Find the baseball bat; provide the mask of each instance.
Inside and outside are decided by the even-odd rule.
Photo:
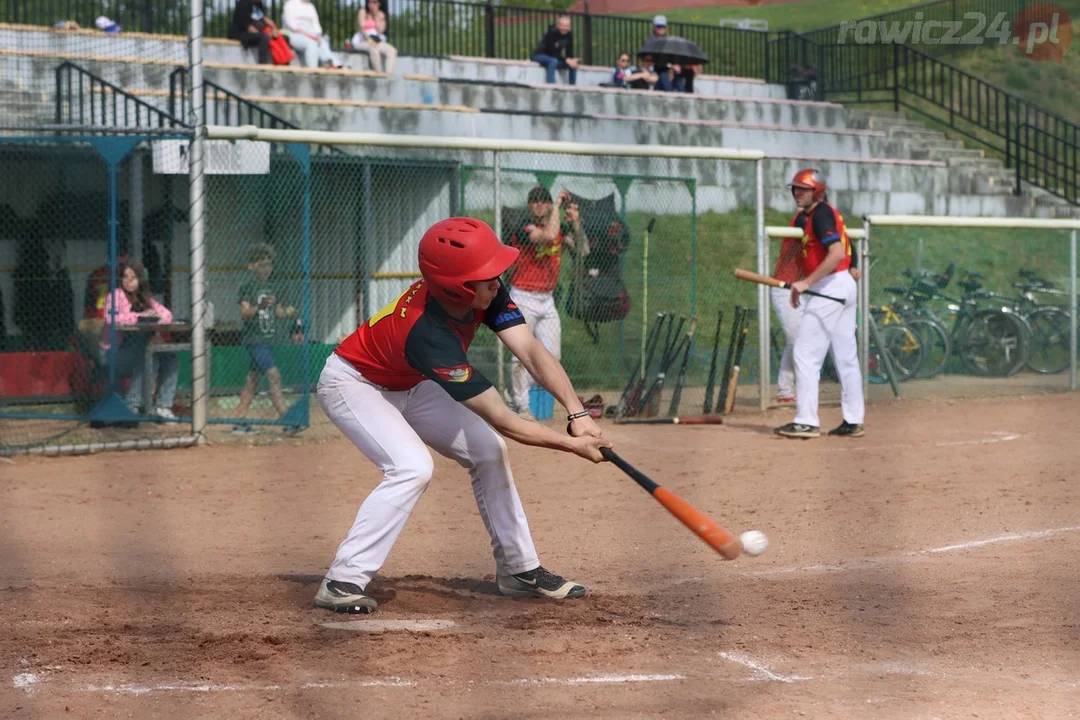
[[[784,289],[790,289],[791,285],[778,279],[741,269],[737,268],[734,272],[735,276],[739,279]],[[846,304],[844,299],[824,294],[809,290],[805,290],[803,294],[819,297],[843,304]]]
[[[655,224],[655,216],[649,221],[644,234],[643,259],[643,274],[642,327],[643,337],[640,356],[643,363],[647,352],[644,336],[648,322],[648,267],[649,239]],[[642,376],[645,376],[647,372],[647,366],[643,364],[640,370]]]
[[[692,318],[690,328],[688,334],[688,339],[683,353],[683,357],[673,392],[668,414],[674,417],[678,411],[681,400],[681,395],[684,384],[695,331],[697,322],[696,318]]]
[[[680,497],[659,485],[622,458],[609,448],[601,448],[601,454],[636,482],[672,514],[706,543],[728,560],[736,559],[741,553],[741,544],[738,538],[730,531],[719,525],[702,512]]]
[[[723,419],[718,415],[701,415],[699,416],[680,417],[676,416],[649,418],[633,418],[616,420],[616,424],[632,424],[655,425],[665,424],[686,425],[716,425],[723,424]]]
[[[718,351],[723,315],[723,309],[719,309],[717,323],[709,372],[706,386],[703,413],[707,415],[711,413],[712,407],[718,356]]]
[[[740,306],[736,305],[734,318],[722,376],[718,392],[718,398],[716,402],[716,410],[721,413],[726,405],[726,397],[735,357],[735,350],[740,336],[740,332],[743,327],[745,309]]]
[[[735,364],[728,386],[727,393],[725,399],[725,404],[723,412],[729,415],[733,409],[737,388],[738,379],[740,371],[740,366]]]
[[[654,346],[665,317],[665,313],[658,313],[657,322],[648,332],[643,347],[642,355],[634,369],[620,399],[619,414],[623,413],[627,407],[632,406],[636,408],[637,403],[642,387],[635,391],[635,387],[639,382],[639,372],[644,373],[644,367],[647,362],[651,362],[651,350]]]
[[[689,345],[696,325],[696,319],[692,319],[690,330],[687,335],[682,337],[675,346],[673,351],[665,353],[661,360],[661,365],[657,376],[644,398],[641,407],[641,411],[647,411],[654,397],[659,405],[660,395],[665,383],[668,370],[684,345]],[[685,318],[683,316],[679,326],[680,331]]]

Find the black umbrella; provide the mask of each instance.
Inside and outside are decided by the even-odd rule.
[[[648,39],[637,53],[638,58],[647,55],[653,55],[655,61],[663,63],[694,64],[707,64],[711,59],[692,41],[681,37],[665,35],[661,36],[653,35]]]

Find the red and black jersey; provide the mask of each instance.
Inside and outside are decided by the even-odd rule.
[[[802,242],[802,267],[803,277],[808,277],[824,260],[828,251],[828,246],[835,242],[842,242],[845,256],[837,266],[833,272],[847,271],[851,266],[852,251],[850,241],[843,218],[837,209],[825,201],[817,203],[808,214],[801,210],[791,224],[801,226],[805,233]],[[800,216],[805,216],[805,220],[800,220]]]
[[[562,253],[565,237],[572,233],[572,225],[567,222],[561,223],[558,235],[553,242],[533,243],[528,239],[532,232],[546,224],[546,220],[533,218],[523,219],[504,243],[520,249],[520,255],[512,270],[510,283],[513,287],[532,292],[553,292],[557,284],[561,265]]]
[[[472,311],[472,316],[462,320],[450,316],[434,297],[429,296],[425,282],[421,280],[415,283],[400,296],[374,315],[336,348],[335,353],[352,364],[362,375],[376,385],[395,391],[409,390],[425,379],[434,380],[459,402],[474,397],[492,386],[489,380],[469,364],[466,353],[480,325],[486,325],[496,332],[525,323],[522,313],[513,302],[506,288],[502,286],[488,309]]]

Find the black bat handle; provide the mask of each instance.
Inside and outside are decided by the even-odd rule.
[[[656,221],[655,217],[651,218],[647,227],[647,232],[652,233]]]
[[[651,494],[660,486],[635,468],[609,448],[599,448],[602,456],[615,465]]]

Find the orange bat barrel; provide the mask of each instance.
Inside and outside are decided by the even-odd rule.
[[[643,473],[639,471],[609,448],[601,448],[601,454],[634,480],[685,525],[711,547],[721,554],[726,560],[736,559],[741,553],[741,543],[735,535],[715,522],[702,512],[677,495],[660,486]]]

